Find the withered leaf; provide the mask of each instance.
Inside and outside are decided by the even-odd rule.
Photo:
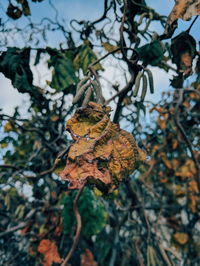
[[[200,1],[198,0],[176,0],[176,2],[168,18],[167,23],[167,24],[171,25],[173,22],[179,18],[184,19],[182,20],[187,20],[191,18],[191,17],[195,15],[199,15],[200,13]]]
[[[92,178],[97,181],[96,182],[100,181],[105,184],[111,184],[111,177],[109,171],[105,168],[101,168],[101,172],[98,168],[97,163],[96,161],[88,162],[87,160],[87,156],[86,158],[82,157],[82,158],[76,160],[76,162],[72,162],[69,160],[67,160],[67,164],[65,168],[61,173],[61,178],[70,182],[70,188],[72,189],[76,189],[80,188],[83,183],[88,179],[92,179]]]
[[[124,130],[120,129],[118,125],[111,122],[109,115],[111,108],[92,102],[90,102],[86,107],[78,109],[74,115],[67,123],[67,129],[71,134],[75,142],[71,146],[68,155],[67,163],[65,168],[61,173],[61,178],[69,182],[70,184],[70,188],[79,188],[86,180],[98,186],[100,190],[104,190],[106,186],[107,190],[113,189],[121,181],[136,168],[138,161],[145,160],[145,153],[139,149],[132,135]]]
[[[95,261],[92,253],[89,249],[85,249],[85,254],[84,252],[81,256],[81,266],[97,266],[97,262]]]
[[[183,245],[184,245],[188,242],[189,238],[188,234],[182,232],[178,232],[173,235],[174,239],[178,244]]]
[[[47,239],[44,239],[40,241],[38,248],[38,252],[42,253],[44,256],[44,260],[43,265],[46,266],[50,266],[54,263],[53,262],[57,263],[61,263],[62,260],[61,259],[59,255],[57,247],[55,242]]]
[[[179,35],[172,39],[171,47],[172,57],[172,62],[176,64],[179,73],[182,73],[187,76],[191,74],[192,70],[192,63],[194,58],[196,54],[196,42],[194,38],[187,32],[183,32],[179,34]]]

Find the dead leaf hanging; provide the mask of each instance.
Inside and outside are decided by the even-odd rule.
[[[58,253],[58,250],[55,242],[47,239],[42,239],[38,247],[38,252],[42,253],[44,256],[44,260],[43,265],[46,266],[50,266],[54,263],[53,262],[57,263],[61,263],[62,260],[61,259]]]
[[[75,141],[75,143],[71,145],[68,155],[66,167],[61,173],[61,178],[69,182],[70,184],[70,188],[77,189],[87,180],[90,183],[97,185],[99,189],[104,191],[105,189],[110,190],[117,186],[119,182],[123,180],[127,176],[136,168],[137,162],[145,159],[145,153],[139,149],[132,135],[124,130],[120,129],[118,125],[111,122],[109,116],[111,108],[90,101],[86,107],[78,109],[72,118],[67,123],[66,129],[71,133],[72,137]]]
[[[192,16],[200,14],[200,1],[198,0],[176,0],[176,2],[168,18],[167,23],[169,25],[170,25],[176,20],[179,18],[183,19],[184,20],[189,20]]]
[[[172,39],[171,49],[172,53],[172,62],[176,64],[177,65],[177,69],[179,73],[183,73],[187,76],[191,74],[192,70],[192,63],[194,58],[196,54],[196,42],[194,38],[188,33],[187,32],[183,32],[179,34],[179,35]]]

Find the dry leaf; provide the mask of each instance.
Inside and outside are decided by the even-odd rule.
[[[103,42],[102,45],[107,52],[112,52],[118,48],[120,47],[111,44],[107,42]]]
[[[81,266],[96,266],[98,265],[96,261],[95,261],[92,253],[89,249],[85,249],[85,254],[84,252],[81,256]]]
[[[172,140],[172,148],[175,149],[177,148],[178,144],[178,140],[174,138]]]
[[[61,263],[62,261],[58,253],[58,250],[55,242],[47,239],[42,239],[38,247],[38,252],[42,253],[44,256],[44,260],[43,265],[46,266],[50,266],[54,263],[53,262],[57,263]]]
[[[9,132],[13,130],[13,126],[12,126],[11,122],[8,121],[4,126],[4,132]]]
[[[187,20],[191,18],[191,17],[195,15],[199,15],[200,13],[200,1],[198,0],[176,0],[176,2],[168,18],[167,23],[169,25],[170,25],[176,20],[179,18],[184,19],[182,20]]]
[[[185,162],[186,163],[182,165],[175,174],[176,176],[180,176],[182,179],[189,178],[193,178],[196,173],[196,168],[195,168],[193,160],[189,159]]]
[[[187,32],[184,31],[182,32],[174,38],[173,38],[171,42],[172,62],[176,64],[177,65],[177,69],[179,73],[183,73],[185,76],[189,76],[192,72],[192,67],[193,59],[195,58],[196,54],[196,42],[194,38]]]
[[[192,181],[188,182],[188,197],[189,201],[188,205],[192,212],[195,213],[196,211],[199,198],[198,196],[199,194],[198,186],[196,181],[194,180],[190,180]]]
[[[54,122],[58,120],[59,118],[59,116],[57,115],[53,115],[50,117],[51,121],[55,121]]]
[[[164,164],[168,169],[172,169],[172,166],[171,161],[166,158],[166,155],[163,151],[162,153],[161,151],[160,156]]]
[[[105,188],[103,184],[107,186],[109,189],[113,189],[120,181],[135,169],[138,161],[145,160],[146,154],[139,149],[132,135],[124,130],[120,129],[118,125],[111,122],[109,116],[111,110],[110,107],[106,107],[96,103],[90,102],[86,107],[78,109],[74,115],[67,123],[67,130],[71,133],[72,137],[76,142],[71,145],[68,155],[67,163],[65,168],[61,173],[61,177],[62,179],[70,182],[70,188],[79,188],[87,180],[97,185],[101,189]]]
[[[189,238],[188,234],[182,232],[178,232],[173,235],[173,236],[176,242],[181,245],[184,245],[188,242]]]
[[[166,113],[158,116],[160,117],[158,118],[157,122],[161,129],[164,130],[166,128],[167,124],[167,120],[169,116],[169,115],[170,114]]]

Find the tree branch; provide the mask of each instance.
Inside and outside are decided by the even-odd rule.
[[[67,264],[74,252],[78,243],[79,237],[80,237],[81,229],[82,224],[81,217],[78,210],[78,201],[85,186],[87,181],[85,181],[82,185],[77,194],[74,200],[73,208],[77,223],[77,225],[76,232],[74,237],[72,246],[63,262],[62,262],[61,266],[66,266]]]

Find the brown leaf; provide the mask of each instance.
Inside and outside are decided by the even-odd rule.
[[[189,201],[188,205],[192,212],[195,213],[196,211],[199,198],[198,195],[199,197],[199,192],[197,182],[195,180],[191,180],[188,184],[188,195]]]
[[[182,78],[181,77],[183,73],[185,77],[186,76],[189,76],[192,72],[192,62],[196,55],[196,42],[194,38],[187,32],[183,31],[178,35],[174,38],[173,38],[171,42],[172,62],[176,64],[177,65],[177,69],[179,73],[180,79],[178,77],[177,81],[182,82]]]
[[[96,180],[96,182],[100,181],[104,183],[105,184],[111,184],[111,177],[109,172],[107,168],[103,168],[100,170],[98,169],[97,164],[95,161],[91,162],[92,163],[87,162],[84,158],[80,158],[77,162],[72,162],[68,160],[65,169],[62,171],[61,176],[62,179],[70,182],[70,189],[76,189],[80,188],[85,181],[85,180],[92,179]]]
[[[168,18],[167,23],[169,25],[170,25],[176,20],[179,18],[184,19],[182,20],[187,20],[191,18],[191,17],[195,15],[199,15],[200,13],[200,1],[198,0],[176,0],[176,2]]]
[[[113,185],[117,185],[121,180],[135,169],[138,161],[145,160],[146,154],[139,149],[132,135],[125,131],[120,129],[119,126],[110,121],[109,114],[111,110],[110,107],[107,107],[91,102],[84,108],[78,109],[74,116],[68,121],[66,129],[71,133],[73,138],[76,142],[71,145],[68,155],[67,163],[65,168],[61,173],[61,178],[70,182],[72,188],[78,188],[87,180],[97,185],[106,185],[109,189],[113,188]]]
[[[96,266],[98,265],[96,261],[95,261],[92,253],[89,249],[85,249],[85,254],[84,252],[81,256],[81,266]]]
[[[53,262],[57,263],[61,263],[62,261],[58,253],[58,250],[55,242],[47,239],[42,239],[44,240],[41,240],[39,245],[38,248],[38,252],[42,253],[44,256],[44,260],[43,265],[46,266],[50,266],[54,263]]]
[[[81,138],[77,140],[77,142],[72,145],[69,152],[68,157],[73,160],[75,160],[77,156],[78,157],[87,153],[88,153],[92,152],[95,144],[95,141],[93,139]]]

